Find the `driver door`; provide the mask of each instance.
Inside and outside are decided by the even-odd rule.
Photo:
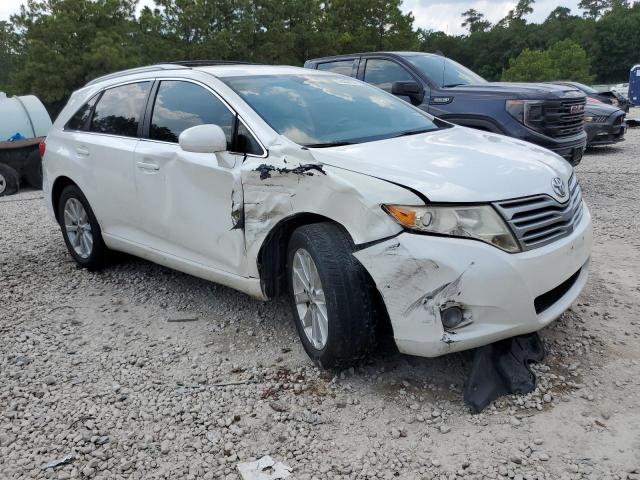
[[[139,227],[148,246],[186,261],[235,274],[244,274],[246,269],[243,229],[236,227],[237,219],[234,215],[234,200],[241,211],[242,189],[239,169],[244,156],[226,151],[217,154],[185,152],[178,145],[179,134],[188,128],[203,124],[217,124],[224,130],[230,150],[236,116],[212,91],[200,84],[184,80],[161,80],[156,88],[147,135],[139,142],[135,152],[135,176],[139,216]]]

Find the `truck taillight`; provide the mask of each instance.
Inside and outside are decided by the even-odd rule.
[[[45,153],[46,148],[46,144],[44,140],[39,143],[39,153],[41,158],[43,158]]]

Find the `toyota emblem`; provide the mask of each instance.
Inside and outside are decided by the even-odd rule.
[[[552,181],[552,187],[554,191],[558,196],[563,197],[567,194],[567,190],[565,185],[562,179],[558,177],[554,177]]]

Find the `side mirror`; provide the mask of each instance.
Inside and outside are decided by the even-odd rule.
[[[409,97],[414,102],[419,104],[423,102],[424,96],[424,90],[421,85],[417,82],[413,81],[397,81],[392,83],[392,89],[391,93],[395,95]]]
[[[201,153],[215,153],[227,150],[227,142],[225,133],[220,126],[213,124],[205,124],[192,127],[185,130],[179,135],[179,144],[183,151]]]

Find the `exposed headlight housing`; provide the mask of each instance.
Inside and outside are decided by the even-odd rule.
[[[521,123],[535,130],[541,130],[541,124],[543,120],[543,104],[541,101],[533,100],[507,100],[505,106],[508,113]]]
[[[458,206],[437,205],[426,206],[383,205],[383,209],[405,228],[415,231],[457,237],[473,238],[490,244],[510,253],[520,252],[520,248],[512,233],[497,212],[490,205]]]

